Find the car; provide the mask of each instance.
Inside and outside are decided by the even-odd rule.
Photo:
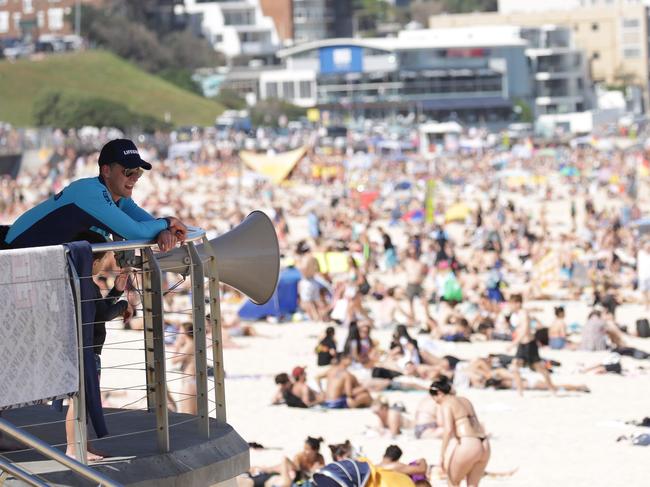
[[[7,43],[3,50],[3,54],[5,58],[10,59],[16,59],[28,56],[34,52],[34,45],[32,44],[25,43],[19,40],[15,40]]]

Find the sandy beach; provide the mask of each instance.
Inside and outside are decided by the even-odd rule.
[[[510,478],[485,478],[485,485],[545,487],[550,485],[579,487],[646,486],[649,472],[647,448],[631,445],[628,441],[617,442],[617,437],[641,430],[624,423],[631,420],[640,420],[650,412],[650,370],[645,362],[623,357],[624,376],[579,374],[580,366],[598,363],[608,355],[604,352],[554,351],[543,347],[541,356],[562,362],[552,378],[558,383],[584,383],[592,390],[589,394],[561,392],[555,398],[547,391],[526,391],[523,398],[513,391],[467,389],[458,392],[472,400],[491,437],[492,457],[488,466],[488,472],[505,472],[518,469]],[[394,439],[380,436],[369,428],[376,423],[370,409],[354,410],[294,409],[269,403],[275,390],[273,375],[305,364],[310,382],[319,371],[312,351],[325,325],[304,321],[278,324],[255,324],[259,337],[233,339],[241,348],[225,349],[226,389],[228,421],[246,441],[261,443],[265,450],[251,450],[251,465],[268,465],[277,463],[283,455],[292,455],[299,451],[306,436],[322,436],[327,444],[342,442],[347,439],[373,461],[378,461],[387,446],[396,443],[403,449],[405,461],[421,457],[434,464],[439,458],[440,440],[416,440],[411,429]],[[491,352],[506,352],[509,344],[504,341],[466,344],[443,343],[444,351],[467,359]],[[107,370],[102,377],[103,387],[137,385],[143,378],[137,373],[112,373]],[[426,392],[395,392],[382,393],[392,402],[402,401],[411,415]],[[104,366],[126,362],[139,352],[105,351]],[[619,310],[625,322],[643,314],[643,307],[627,304]],[[111,331],[109,342],[138,339],[140,331]],[[569,316],[586,315],[587,308],[583,303],[566,303]],[[391,331],[377,329],[374,333],[381,346],[387,347]],[[630,345],[650,352],[650,340],[628,338]],[[127,397],[115,399],[117,404],[137,395],[132,393]],[[340,326],[336,335],[343,339],[345,332]],[[437,480],[432,485],[446,485],[445,480]],[[544,306],[550,310],[552,303],[545,301]],[[173,391],[177,388],[171,382],[169,389]],[[330,461],[328,450],[324,457]]]
[[[633,370],[623,377],[610,374],[601,376],[580,374],[577,370],[580,364],[593,364],[604,358],[606,353],[543,350],[543,357],[561,361],[562,365],[554,376],[555,382],[584,383],[593,391],[589,394],[560,392],[557,398],[544,391],[527,391],[522,399],[515,391],[469,390],[458,391],[471,399],[491,436],[492,458],[487,471],[500,472],[519,469],[511,478],[485,480],[485,485],[522,486],[645,486],[649,475],[647,450],[615,439],[636,429],[624,423],[629,420],[639,420],[650,411],[650,370]],[[394,440],[367,430],[374,422],[374,415],[368,410],[299,410],[269,405],[274,390],[273,375],[299,365],[307,365],[310,379],[317,373],[312,350],[321,328],[311,323],[304,322],[278,325],[259,325],[258,330],[270,338],[249,338],[236,340],[246,348],[225,350],[228,420],[247,441],[256,441],[271,450],[251,450],[251,464],[265,465],[277,462],[282,454],[293,454],[300,449],[306,435],[321,436],[329,443],[338,443],[348,439],[371,459],[378,461],[388,445],[396,442],[404,451],[404,458],[410,460],[421,457],[435,463],[439,459],[440,440],[416,440],[410,430]],[[504,342],[478,344],[446,344],[450,352],[462,357],[471,357],[481,353],[504,352],[507,346]],[[425,392],[389,392],[383,394],[392,401],[402,401],[411,414]],[[633,339],[634,346],[650,351],[650,342]],[[622,365],[635,369],[642,363],[625,357]],[[379,333],[380,343],[388,343],[389,333]],[[435,485],[446,485],[439,480]]]

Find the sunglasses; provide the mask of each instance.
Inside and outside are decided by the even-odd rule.
[[[141,177],[144,172],[143,168],[138,167],[136,168],[122,168],[121,172],[126,178],[130,178],[134,176],[138,179]]]

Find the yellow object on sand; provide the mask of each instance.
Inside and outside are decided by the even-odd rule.
[[[463,203],[456,203],[449,208],[445,213],[445,222],[458,221],[463,221],[470,215],[471,210],[467,204]]]
[[[348,258],[348,254],[341,252],[314,252],[313,254],[318,262],[320,271],[324,273],[335,274],[347,272],[349,269]]]
[[[250,151],[240,151],[240,159],[252,170],[269,178],[273,183],[277,184],[283,181],[289,174],[300,160],[305,154],[307,149],[305,146],[291,151],[279,154],[273,155],[258,154]]]
[[[415,484],[408,475],[385,469],[376,466],[365,458],[359,458],[358,460],[366,463],[370,466],[371,476],[365,487],[415,487]]]

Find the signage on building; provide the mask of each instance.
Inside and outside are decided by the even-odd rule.
[[[355,46],[332,46],[330,47],[324,47],[319,49],[320,67],[320,72],[324,74],[333,73],[363,72],[363,48]]]

